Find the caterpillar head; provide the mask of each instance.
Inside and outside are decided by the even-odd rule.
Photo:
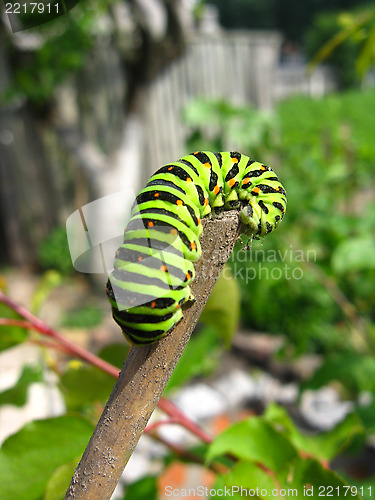
[[[260,200],[259,198],[255,198],[241,208],[240,217],[245,227],[244,233],[256,239],[260,239],[274,230],[282,220],[285,212],[286,203],[285,198],[280,198],[280,200],[268,199]]]

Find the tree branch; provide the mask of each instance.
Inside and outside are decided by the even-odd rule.
[[[125,362],[116,384],[69,486],[65,499],[105,500],[110,498],[126,465],[138,442],[150,418],[188,341],[198,319],[220,273],[232,250],[239,233],[240,224],[238,212],[227,212],[212,220],[203,220],[204,232],[201,240],[202,248],[202,257],[196,265],[196,277],[192,285],[192,290],[197,301],[185,307],[183,320],[176,326],[172,333],[153,345],[132,347]]]
[[[118,368],[106,362],[97,356],[67,339],[58,332],[49,326],[26,309],[7,296],[0,290],[0,302],[4,303],[18,314],[28,321],[6,318],[0,318],[0,325],[19,326],[29,329],[34,329],[42,335],[53,338],[55,342],[47,345],[43,343],[44,346],[59,349],[88,363],[102,370],[117,379],[120,371]],[[159,408],[172,418],[179,422],[179,424],[194,434],[200,439],[207,443],[211,442],[211,437],[197,424],[190,419],[171,401],[164,397],[161,397],[158,404]],[[33,339],[32,342],[37,342],[37,339]]]

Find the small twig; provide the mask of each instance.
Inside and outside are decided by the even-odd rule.
[[[17,319],[5,318],[0,318],[0,326],[4,326],[19,327],[27,329],[34,329],[33,324],[27,321]]]
[[[212,440],[212,437],[210,436],[194,422],[190,419],[171,401],[165,397],[161,397],[159,400],[158,407],[161,409],[171,417],[176,418],[179,422],[179,424],[189,430],[203,441],[209,444]]]
[[[0,318],[0,326],[4,326],[19,327],[26,329],[31,330],[35,329],[34,325],[27,321],[15,319],[5,318]],[[29,341],[33,343],[41,346],[45,348],[52,348],[58,350],[67,354],[71,354],[71,351],[66,347],[60,344],[55,341],[52,342],[48,341],[44,341],[40,339],[34,338],[30,338]]]
[[[153,432],[158,428],[165,425],[180,424],[180,422],[178,418],[170,418],[168,419],[162,419],[158,421],[151,424],[148,424],[144,430],[144,434],[145,433],[152,435]]]
[[[32,343],[47,349],[54,349],[64,353],[65,354],[71,355],[71,353],[67,348],[62,345],[61,345],[56,342],[45,341],[41,339],[35,338],[31,338],[28,340]]]
[[[99,368],[117,378],[119,373],[118,369],[85,349],[64,337],[25,308],[15,302],[0,291],[0,301],[12,309],[25,319],[30,326],[26,327],[32,328],[42,334],[52,338],[66,349],[67,352]],[[18,322],[23,320],[14,320]]]
[[[227,212],[212,220],[204,220],[204,232],[201,240],[203,255],[196,265],[196,277],[191,288],[197,301],[184,308],[184,318],[174,329],[172,333],[167,335],[155,344],[135,347],[131,349],[111,395],[81,460],[77,467],[66,495],[65,499],[105,500],[110,498],[126,465],[158,402],[187,343],[212,289],[232,251],[235,242],[238,236],[240,224],[237,212]],[[205,435],[206,443],[212,439]]]

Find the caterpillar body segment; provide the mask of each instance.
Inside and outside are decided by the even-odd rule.
[[[272,169],[238,152],[214,153],[207,151],[193,153],[160,168],[149,180],[145,188],[140,191],[133,206],[130,220],[125,232],[123,243],[117,251],[113,271],[107,283],[107,291],[114,319],[119,325],[128,341],[135,345],[154,343],[170,331],[183,317],[181,307],[186,301],[194,300],[189,286],[195,275],[193,264],[202,255],[199,237],[202,232],[202,218],[212,213],[234,209],[239,210],[244,233],[256,239],[262,238],[276,228],[283,218],[286,208],[286,192]]]

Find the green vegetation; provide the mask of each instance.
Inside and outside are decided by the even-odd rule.
[[[264,114],[251,109],[237,109],[220,103],[202,101],[201,106],[207,116],[207,123],[220,123],[220,109],[224,135],[218,129],[200,126],[199,101],[185,112],[193,129],[194,142],[200,141],[201,148],[210,148],[217,145],[245,152],[275,168],[287,190],[288,198],[287,214],[280,229],[260,244],[254,241],[248,251],[240,243],[230,261],[234,276],[238,279],[242,292],[242,323],[250,328],[284,334],[296,355],[306,352],[314,352],[329,356],[331,352],[361,356],[361,351],[374,352],[374,313],[375,291],[372,285],[375,277],[374,240],[375,211],[373,194],[373,167],[375,160],[375,148],[373,140],[374,116],[367,111],[375,106],[375,92],[351,92],[346,94],[334,95],[319,100],[297,97],[280,103],[274,118],[268,120],[269,126],[265,127]],[[230,134],[237,127],[241,127],[241,135]],[[253,134],[259,120],[258,135]]]
[[[354,83],[365,76],[367,71],[374,65],[375,59],[375,10],[372,6],[371,8],[361,9],[350,12],[344,12],[337,15],[319,17],[314,29],[311,29],[307,37],[308,47],[314,51],[311,55],[313,56],[312,65],[322,61],[327,61],[333,64],[341,77],[341,81],[348,86]],[[334,32],[329,33],[334,27]]]
[[[80,308],[65,312],[62,318],[61,324],[63,327],[74,328],[92,328],[100,324],[103,318],[103,312],[97,306],[91,305],[86,305]]]
[[[40,245],[38,249],[38,256],[40,265],[44,270],[53,269],[60,272],[64,276],[71,274],[74,270],[69,250],[67,236],[65,227],[60,227],[56,227],[44,241]]]
[[[10,56],[10,62],[12,66],[13,80],[9,86],[4,89],[0,100],[0,104],[11,102],[26,98],[36,107],[42,107],[52,96],[57,87],[67,78],[84,65],[95,40],[95,34],[100,33],[99,24],[101,15],[108,14],[109,2],[102,0],[95,0],[91,2],[80,0],[76,6],[66,14],[53,20],[32,28],[32,31],[37,42],[35,49],[24,54],[20,52],[16,54],[17,49],[13,45],[14,41],[12,37],[8,37],[6,44]]]
[[[287,190],[288,198],[287,214],[281,226],[264,241],[239,242],[229,263],[237,286],[228,272],[221,278],[202,317],[204,325],[192,337],[166,390],[167,395],[193,378],[211,374],[219,366],[224,344],[230,344],[238,319],[236,307],[228,308],[225,297],[238,295],[239,284],[241,301],[240,320],[247,329],[281,334],[286,338],[283,352],[278,353],[287,361],[307,353],[319,354],[322,362],[310,379],[303,382],[301,391],[334,383],[344,397],[353,401],[353,411],[334,428],[326,432],[313,435],[300,431],[284,408],[271,403],[263,414],[236,422],[215,437],[212,442],[182,452],[182,460],[221,468],[212,487],[227,488],[242,486],[248,490],[265,489],[297,490],[301,498],[307,489],[314,489],[314,497],[322,492],[319,487],[330,487],[333,498],[372,498],[371,478],[357,479],[340,475],[329,468],[330,463],[339,453],[363,451],[367,438],[374,433],[375,396],[375,290],[373,285],[375,278],[375,214],[373,172],[375,161],[375,146],[373,141],[375,92],[351,92],[315,100],[299,96],[280,103],[273,115],[223,102],[197,101],[186,110],[185,117],[191,127],[190,147],[199,144],[200,149],[237,149],[271,165],[280,177]],[[73,361],[55,369],[69,414],[56,418],[33,422],[6,440],[0,452],[0,497],[19,499],[61,499],[115,380],[94,366]],[[43,379],[38,367],[28,367],[24,369],[15,385],[0,394],[0,404],[23,405],[30,385]],[[157,498],[158,485],[156,476],[148,476],[128,486],[123,499]],[[64,323],[89,328],[100,320],[97,311],[87,307],[67,314]],[[125,343],[106,346],[98,355],[120,368],[128,348]],[[56,273],[46,276],[36,292],[32,306],[38,311],[54,283],[58,287],[60,282]],[[47,266],[63,270],[58,253],[62,246],[61,231],[54,244],[44,249]],[[19,326],[3,326],[5,340],[1,347],[6,348],[22,340]],[[365,390],[369,396],[367,406],[358,404],[359,396]],[[176,460],[175,452],[170,451],[164,460],[166,465]],[[2,316],[18,319],[3,305]]]
[[[359,48],[353,39],[347,39],[333,52],[326,58],[324,62],[334,68],[339,82],[342,88],[352,87],[359,84],[359,77],[355,70],[355,66],[356,60],[359,54]],[[305,49],[308,60],[313,60],[316,55],[328,40],[332,39],[341,29],[340,17],[334,12],[329,14],[322,14],[318,15],[312,26],[307,32],[305,36]]]
[[[226,0],[207,0],[207,3],[215,5],[218,7],[220,15],[220,22],[227,28],[255,29],[259,30],[268,29],[275,29],[282,32],[286,39],[299,42],[303,42],[305,33],[311,26],[317,14],[324,13],[334,13],[347,9],[351,9],[371,4],[371,0],[328,0],[306,0],[302,2],[299,0],[265,0],[261,1],[255,0],[232,0],[229,2]]]

